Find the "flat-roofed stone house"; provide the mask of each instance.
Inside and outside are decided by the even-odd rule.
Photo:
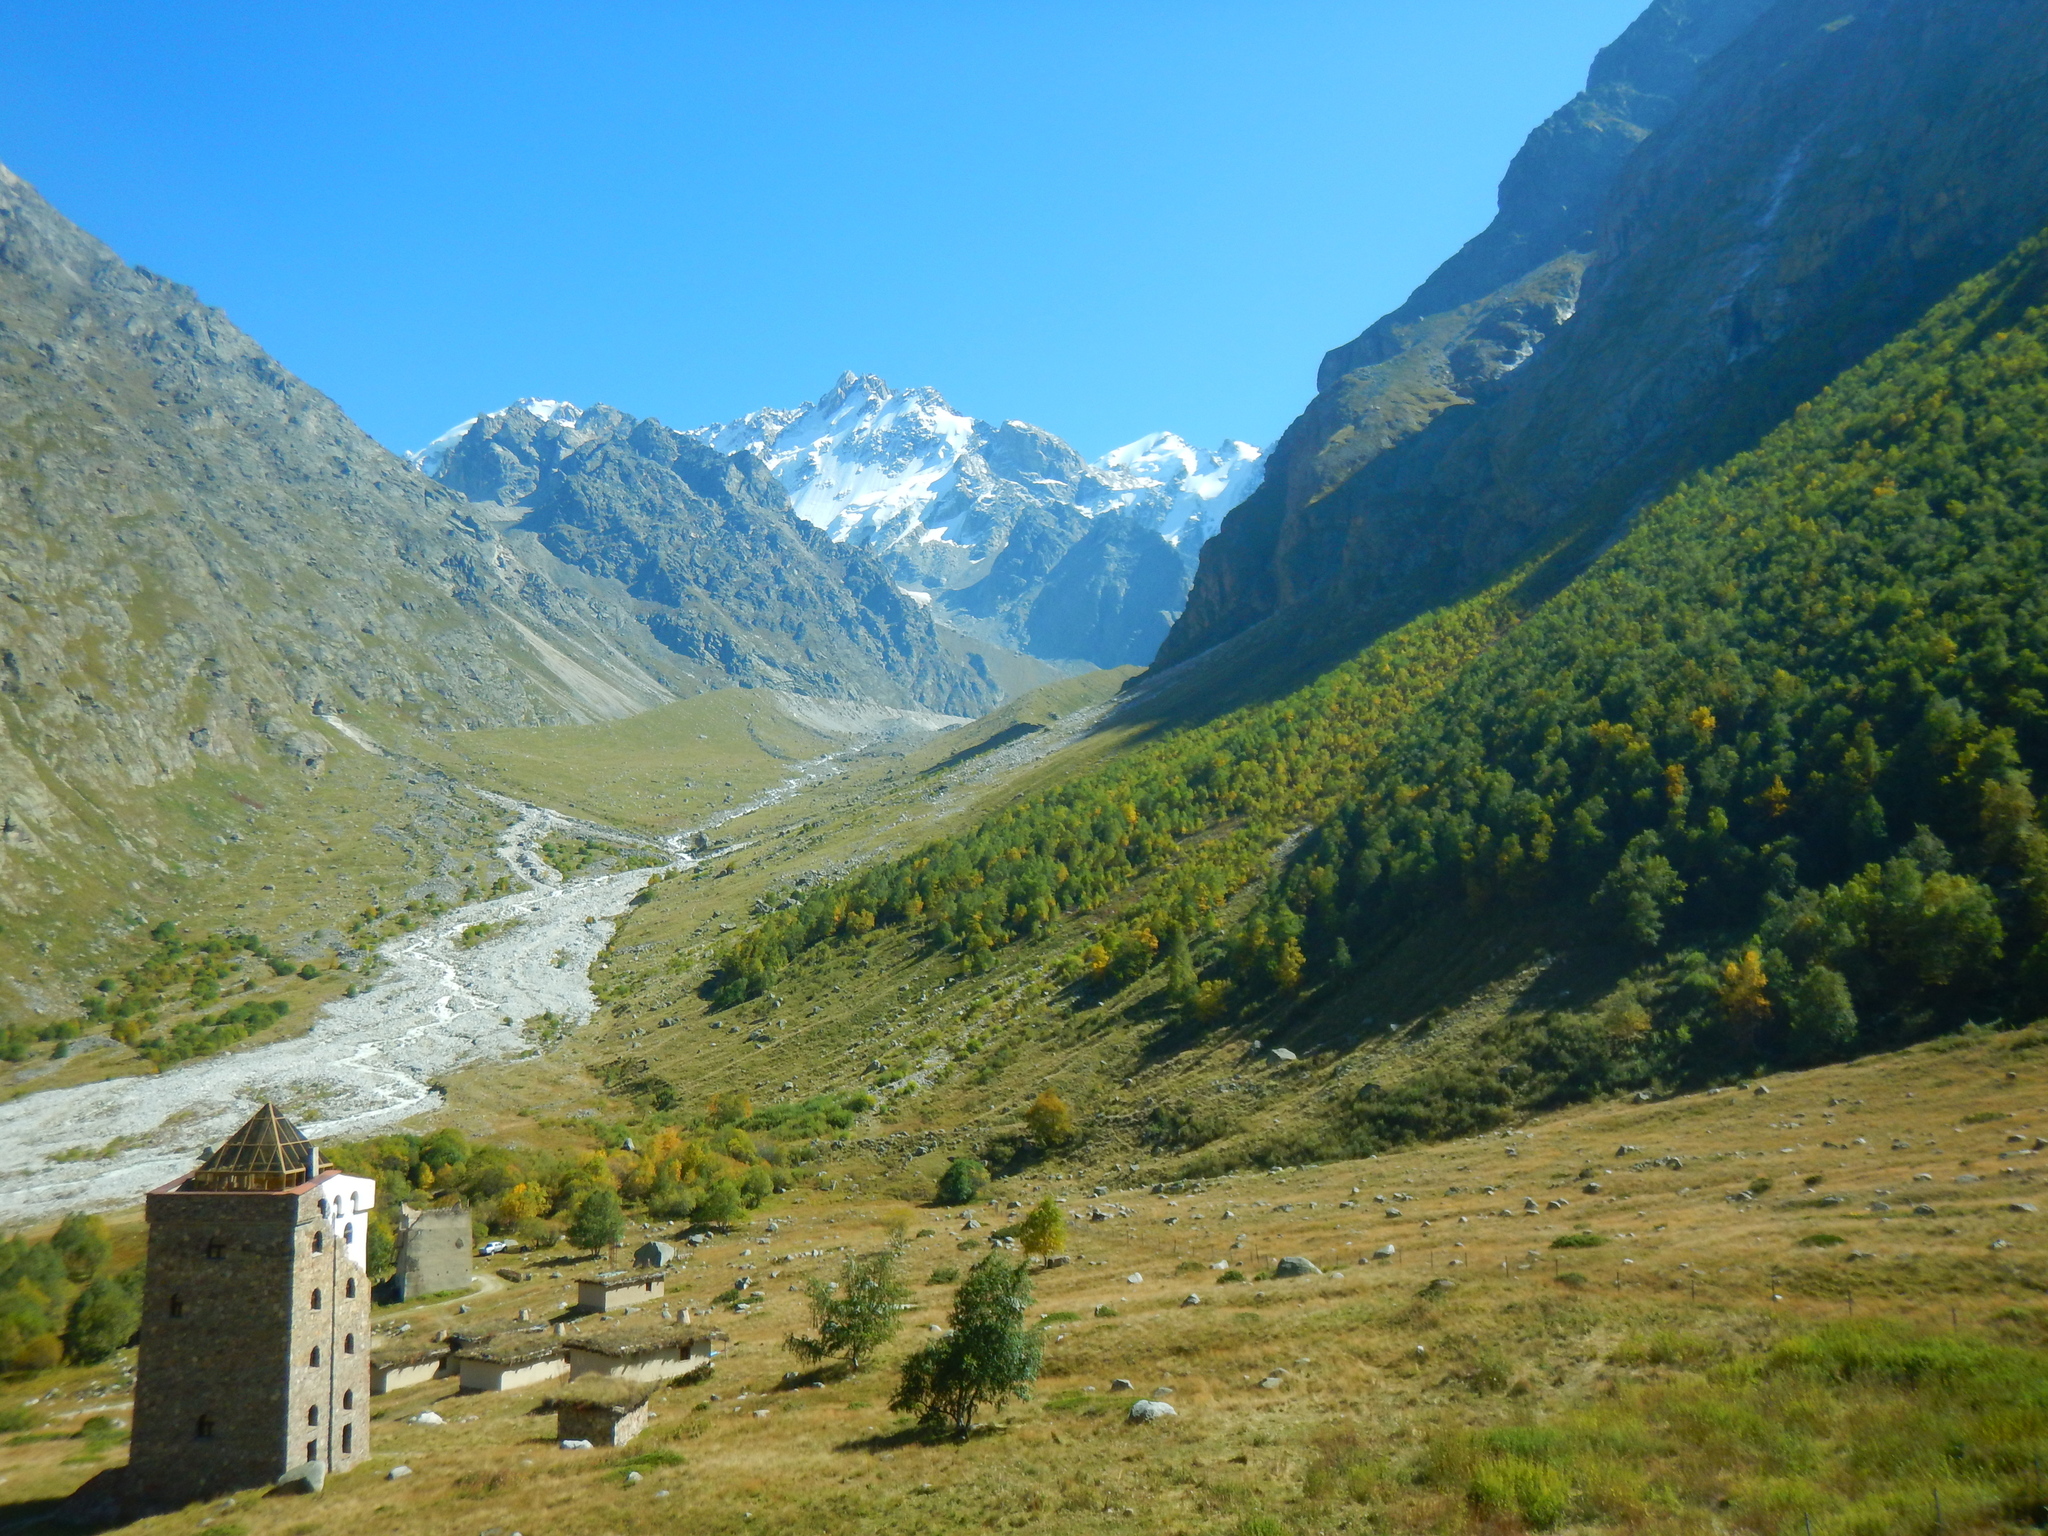
[[[460,1380],[460,1392],[469,1393],[517,1390],[563,1376],[570,1371],[559,1339],[544,1331],[497,1335],[479,1343],[462,1346],[453,1357]]]
[[[444,1343],[419,1342],[381,1347],[373,1351],[370,1370],[372,1395],[379,1395],[417,1385],[451,1373],[451,1347]]]
[[[573,1382],[587,1377],[636,1382],[657,1383],[693,1373],[712,1363],[709,1337],[686,1335],[670,1324],[655,1329],[628,1326],[605,1327],[564,1339],[563,1348]]]
[[[666,1271],[639,1269],[607,1272],[578,1280],[578,1309],[587,1313],[602,1313],[658,1301],[665,1296]]]

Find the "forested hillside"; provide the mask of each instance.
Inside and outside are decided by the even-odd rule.
[[[1433,924],[1473,946],[1535,922],[1553,943],[1619,946],[1641,964],[1596,1016],[1556,1018],[1575,1064],[1557,1070],[1583,1088],[1828,1056],[1964,1023],[2031,1017],[2048,993],[2048,850],[2030,780],[2048,750],[2048,615],[2041,593],[2048,418],[2048,243],[2038,237],[1804,407],[1758,446],[1645,512],[1612,549],[1571,582],[1539,560],[1499,587],[1414,622],[1298,694],[1159,741],[951,840],[817,894],[744,933],[721,954],[709,987],[723,1003],[758,994],[805,948],[895,924],[978,971],[1005,945],[1071,933],[1069,980],[1113,990],[1163,968],[1167,1001],[1209,1023],[1272,1018],[1363,987],[1396,944]],[[1272,852],[1309,821],[1315,828],[1249,909],[1230,898],[1274,872]]]

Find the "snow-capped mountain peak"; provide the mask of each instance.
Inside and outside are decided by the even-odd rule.
[[[1191,552],[1216,533],[1224,516],[1254,490],[1263,476],[1263,452],[1241,440],[1227,440],[1214,451],[1199,450],[1174,433],[1163,430],[1109,451],[1091,466],[1116,488],[1108,499],[1087,503],[1091,511],[1121,510],[1156,528],[1168,541]]]

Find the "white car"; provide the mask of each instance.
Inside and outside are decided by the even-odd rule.
[[[482,1245],[478,1250],[479,1256],[493,1256],[511,1250],[514,1245],[508,1240],[492,1240]]]

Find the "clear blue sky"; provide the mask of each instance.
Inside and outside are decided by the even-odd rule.
[[[815,396],[844,367],[940,388],[961,410],[1039,423],[1090,455],[1162,426],[1197,440],[1272,439],[1310,395],[1318,357],[1392,305],[1492,215],[1494,183],[1526,132],[1580,87],[1593,53],[1627,24],[1644,0],[1318,0],[823,4],[230,4],[160,2],[14,6],[0,63],[0,158],[125,257],[191,285],[390,446],[416,446],[459,418],[527,394],[609,403],[683,427]]]

